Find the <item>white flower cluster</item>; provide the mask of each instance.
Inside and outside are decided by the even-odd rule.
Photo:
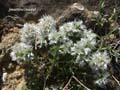
[[[51,31],[55,31],[56,29],[56,21],[52,18],[54,17],[48,16],[44,16],[43,18],[39,19],[39,23],[37,24],[41,30],[45,30],[43,31],[45,35],[48,35]]]
[[[63,43],[70,40],[70,38],[68,37],[72,36],[76,37],[76,35],[80,37],[81,30],[80,29],[79,30],[80,26],[84,25],[82,23],[82,21],[73,21],[75,22],[70,22],[66,23],[59,27],[59,31],[56,31],[49,33],[48,38],[50,42],[50,44],[61,43]],[[76,33],[75,35],[73,34]]]
[[[16,43],[12,48],[12,52],[10,53],[10,57],[11,56],[13,61],[15,61],[19,62],[19,60],[24,60],[24,61],[28,59],[32,59],[34,56],[34,54],[32,52],[32,46],[28,45],[24,43]]]
[[[95,67],[97,71],[98,68],[99,69],[103,70],[103,71],[107,69],[107,65],[110,63],[110,59],[111,60],[106,51],[102,52],[97,52],[93,54],[90,61],[89,62],[89,63],[91,67]]]
[[[46,16],[42,18],[38,21],[40,22],[36,24],[34,23],[31,24],[29,23],[24,24],[24,26],[21,31],[21,42],[23,42],[30,45],[34,45],[33,44],[37,47],[38,45],[38,47],[42,47],[43,43],[44,44],[46,45],[47,43],[46,39],[49,33],[52,32],[56,31],[55,25],[56,27],[55,20],[50,16]]]
[[[28,23],[24,24],[24,25],[20,32],[21,32],[21,42],[25,42],[23,43],[31,45],[30,44],[32,45],[32,43],[34,43],[36,35],[36,31],[37,27],[36,29],[35,24],[31,24]]]
[[[101,85],[104,86],[108,81],[109,74],[107,70],[107,66],[110,62],[111,60],[109,56],[106,51],[102,52],[98,51],[94,53],[93,53],[91,57],[88,57],[91,59],[88,60],[90,67],[95,71],[93,72],[97,72],[95,76],[97,77],[95,83],[99,85],[100,87]]]
[[[82,21],[72,21],[74,22],[69,22],[64,24],[61,26],[60,27],[58,33],[57,31],[55,32],[51,32],[48,36],[48,38],[50,42],[49,44],[54,44],[58,43],[59,44],[60,42],[61,46],[59,47],[63,50],[59,50],[63,53],[70,53],[72,55],[78,55],[85,54],[87,55],[95,45],[96,43],[96,36],[95,34],[90,31],[92,30],[87,30],[86,26],[84,25]]]
[[[16,43],[11,49],[12,49],[12,51],[10,55],[11,56],[13,61],[20,60],[26,60],[27,58],[29,59],[33,59],[34,55],[32,52],[33,48],[36,49],[39,47],[40,49],[43,45],[47,45],[47,41],[46,39],[49,33],[57,30],[54,29],[56,29],[55,26],[56,26],[55,24],[55,20],[50,16],[46,16],[39,20],[39,23],[35,24],[36,23],[28,23],[24,24],[24,25],[20,32],[21,34],[20,43]]]
[[[59,27],[59,30],[56,30],[56,21],[50,16],[44,16],[44,17],[40,19],[38,23],[28,23],[24,24],[24,26],[21,30],[21,41],[20,43],[13,46],[12,49],[13,53],[12,51],[11,55],[13,58],[14,61],[16,58],[15,56],[17,52],[21,52],[26,48],[31,50],[32,52],[32,48],[36,48],[34,49],[41,48],[44,44],[45,46],[52,45],[59,45],[60,49],[59,52],[64,54],[68,53],[72,55],[72,56],[76,56],[76,61],[79,62],[83,60],[83,57],[86,57],[92,50],[95,47],[96,43],[96,34],[93,33],[92,30],[87,30],[86,26],[85,26],[81,20],[79,21],[75,21],[66,23]]]
[[[58,30],[56,28],[56,21],[50,16],[44,16],[44,17],[40,19],[38,23],[28,23],[24,24],[24,26],[21,30],[21,41],[20,43],[16,43],[12,48],[12,50],[11,54],[12,60],[19,60],[34,59],[34,55],[33,50],[40,48],[44,46],[49,47],[59,46],[59,48],[58,52],[61,54],[68,54],[74,57],[75,57],[75,62],[81,64],[85,63],[83,62],[85,61],[89,63],[90,67],[96,69],[94,70],[98,70],[100,69],[103,71],[107,69],[107,65],[110,61],[110,59],[106,51],[104,52],[97,52],[93,53],[93,48],[95,52],[96,40],[96,34],[93,33],[92,30],[88,30],[86,26],[84,25],[82,21],[75,21],[66,23],[61,26],[60,26]]]
[[[104,87],[109,81],[108,76],[110,75],[105,75],[105,76],[100,78],[95,81],[95,84],[97,84],[101,87]]]

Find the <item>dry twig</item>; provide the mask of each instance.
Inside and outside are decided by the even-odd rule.
[[[69,80],[63,89],[63,90],[67,90],[68,89],[68,85],[69,86],[73,76],[71,76]]]
[[[113,74],[112,77],[119,86],[120,86],[120,80],[119,82]]]
[[[72,77],[82,86],[87,90],[92,90],[90,89],[81,82],[74,76]]]
[[[92,90],[90,89],[86,86],[73,75],[72,77],[71,75],[71,77],[65,86],[62,90],[67,90],[69,85],[70,85],[70,83],[72,79],[72,78],[76,81],[83,87],[87,90]]]

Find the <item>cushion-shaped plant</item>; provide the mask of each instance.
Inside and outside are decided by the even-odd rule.
[[[37,59],[39,60],[41,58],[35,58],[40,56],[39,55],[39,54],[35,52],[35,51],[47,48],[48,54],[48,58],[50,61],[50,62],[54,63],[54,62],[50,60],[53,60],[53,58],[55,62],[59,62],[59,58],[60,60],[63,56],[64,58],[65,63],[72,61],[71,63],[78,64],[82,66],[81,63],[82,65],[85,61],[95,72],[99,73],[94,76],[98,75],[98,77],[102,77],[103,78],[107,76],[102,73],[101,74],[103,75],[99,75],[100,72],[106,72],[107,68],[107,65],[110,61],[110,59],[106,51],[105,52],[101,52],[97,50],[96,45],[97,43],[96,34],[91,31],[93,30],[87,28],[83,23],[81,20],[77,21],[74,21],[66,23],[58,27],[60,28],[57,31],[56,25],[56,21],[50,16],[43,16],[45,17],[41,18],[37,24],[31,23],[33,24],[28,23],[24,24],[24,26],[21,30],[21,41],[18,43],[17,43],[11,48],[12,50],[11,54],[12,60],[17,61],[18,63],[22,60],[23,61],[28,60],[26,61]],[[98,80],[98,79],[102,81],[103,80],[99,78],[95,78]],[[66,55],[70,58],[65,57]],[[73,66],[68,66],[71,67]]]

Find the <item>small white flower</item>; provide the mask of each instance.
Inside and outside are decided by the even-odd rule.
[[[68,41],[63,43],[60,47],[62,49],[61,52],[65,54],[66,53],[70,53],[70,49],[73,44],[74,43],[70,40],[68,40]]]
[[[89,43],[86,38],[81,38],[81,40],[76,42],[76,44],[75,42],[72,48],[71,46],[71,52],[73,53],[70,53],[74,55],[75,54],[81,55],[82,54],[86,54],[86,55],[92,50],[90,48],[92,46],[88,45]],[[89,47],[89,46],[90,46],[90,47]]]
[[[48,36],[49,44],[52,45],[50,44],[55,44],[59,41],[60,37],[60,35],[56,30],[55,32],[51,32]]]
[[[85,48],[86,46],[86,45],[90,44],[88,43],[88,39],[86,38],[81,38],[81,40],[77,42],[80,46],[81,47]]]
[[[83,46],[82,48],[79,42],[76,43],[76,45],[75,43],[73,47],[71,47],[71,55],[79,55],[84,54],[83,50]]]
[[[34,55],[31,51],[29,54],[28,52],[28,56],[27,54],[28,58],[30,58],[31,60],[34,59]]]
[[[86,26],[84,25],[80,25],[80,29],[85,30],[86,30]]]
[[[81,58],[80,55],[77,55],[75,62],[75,63],[79,63]]]
[[[86,48],[84,49],[85,55],[89,55],[87,54],[92,50],[90,48]]]
[[[90,41],[96,38],[96,34],[92,33],[92,31],[90,30],[84,30],[83,32],[83,36],[88,38]]]

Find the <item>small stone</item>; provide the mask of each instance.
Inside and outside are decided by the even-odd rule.
[[[7,72],[4,72],[2,77],[2,81],[5,82],[6,82],[7,76]]]

